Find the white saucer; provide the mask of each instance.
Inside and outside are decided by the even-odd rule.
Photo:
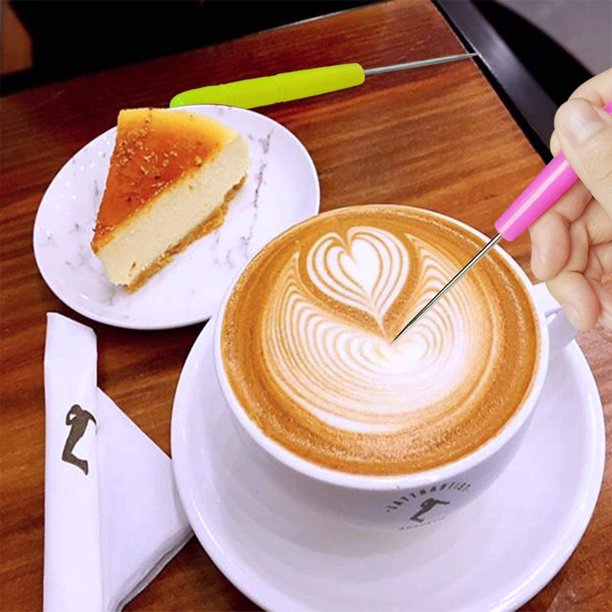
[[[263,608],[282,610],[505,610],[520,607],[546,585],[560,569],[579,542],[593,512],[603,476],[605,441],[602,408],[597,388],[585,358],[574,341],[552,364],[544,394],[523,444],[510,466],[488,492],[467,508],[443,522],[417,530],[381,532],[346,526],[310,509],[297,506],[288,490],[279,489],[262,469],[248,460],[216,383],[212,354],[212,321],[199,336],[182,371],[174,403],[171,438],[174,469],[180,496],[194,531],[211,558],[232,583]]]
[[[221,228],[194,243],[134,294],[113,286],[106,277],[101,264],[90,248],[97,211],[105,184],[110,157],[114,144],[116,128],[112,128],[89,143],[69,160],[54,178],[41,201],[34,227],[34,251],[37,264],[45,281],[58,298],[74,310],[91,319],[116,326],[135,329],[161,329],[182,326],[206,320],[214,313],[227,285],[255,253],[274,237],[292,225],[317,213],[319,209],[320,191],[316,169],[306,149],[287,129],[271,119],[251,111],[230,107],[202,105],[180,109],[217,118],[239,131],[249,140],[250,166],[247,180],[230,205],[226,220]]]

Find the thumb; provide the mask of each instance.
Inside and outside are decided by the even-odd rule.
[[[581,98],[577,98],[568,101],[559,108],[555,117],[555,127],[561,147],[567,159],[583,183],[612,219],[612,117],[604,110]]]

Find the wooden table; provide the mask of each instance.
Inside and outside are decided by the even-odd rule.
[[[32,252],[32,227],[40,199],[55,173],[80,147],[114,124],[119,108],[165,105],[175,93],[199,85],[355,60],[367,67],[461,52],[463,48],[437,9],[425,0],[407,0],[380,4],[258,34],[226,44],[54,84],[8,97],[1,100],[1,290],[2,376],[0,504],[0,610],[33,610],[41,607],[43,564],[44,423],[43,358],[46,311],[56,311],[83,320],[54,297],[37,271]],[[487,232],[508,200],[541,168],[542,163],[476,64],[465,62],[370,78],[360,88],[260,110],[291,129],[309,149],[320,175],[323,210],[351,204],[382,202],[411,203],[448,213]],[[155,332],[126,331],[84,320],[97,332],[99,347],[99,384],[153,440],[168,452],[173,395],[183,362],[202,326]],[[609,608],[612,598],[612,475],[608,471],[593,519],[576,551],[558,575],[525,609],[590,610]],[[195,538],[131,605],[130,609],[173,610],[255,608],[217,570]],[[597,328],[579,339],[597,380],[609,422],[612,413],[612,333]],[[526,237],[505,246],[528,271],[529,247]]]

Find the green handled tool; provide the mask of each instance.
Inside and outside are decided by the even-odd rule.
[[[271,76],[243,80],[230,83],[203,87],[186,91],[175,96],[170,103],[170,108],[198,104],[219,104],[248,109],[283,102],[300,99],[361,85],[367,76],[440,64],[474,57],[478,53],[466,53],[374,68],[364,70],[358,62],[283,73]]]

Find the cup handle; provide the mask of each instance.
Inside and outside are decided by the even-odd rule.
[[[555,359],[568,344],[576,338],[578,332],[571,324],[567,318],[560,304],[547,290],[545,283],[538,283],[532,287],[532,295],[540,310],[544,312],[548,323],[550,343],[550,356],[551,360]]]

